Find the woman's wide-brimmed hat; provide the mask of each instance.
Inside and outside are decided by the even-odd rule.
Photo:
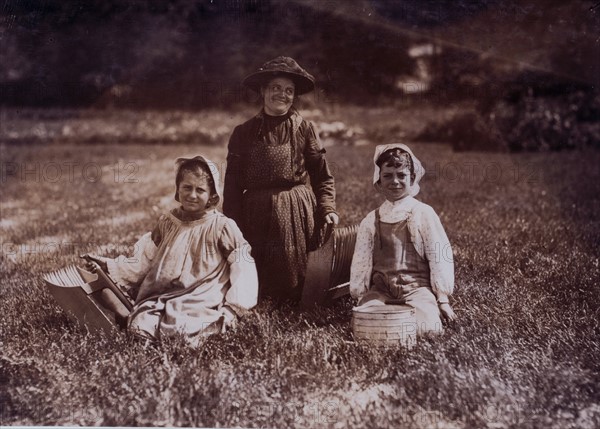
[[[312,91],[315,86],[315,78],[305,70],[291,57],[280,56],[265,63],[255,72],[251,74],[244,79],[243,84],[256,92],[260,92],[260,88],[266,84],[275,77],[282,76],[289,78],[294,82],[296,95],[300,95]]]

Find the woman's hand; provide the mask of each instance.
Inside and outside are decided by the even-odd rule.
[[[443,304],[439,304],[439,309],[442,316],[446,321],[453,321],[456,319],[456,315],[449,303],[441,303]]]
[[[339,223],[339,218],[337,214],[333,212],[329,213],[325,216],[325,221],[327,224],[331,224],[336,225]]]
[[[96,263],[104,272],[108,273],[107,262],[105,262],[109,259],[99,256],[90,254],[86,254],[80,257],[86,260],[86,268],[95,273],[96,267]]]

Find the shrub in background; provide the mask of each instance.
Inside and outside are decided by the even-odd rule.
[[[581,91],[556,95],[547,95],[537,96],[531,91],[512,104],[502,100],[495,104],[487,119],[493,127],[499,130],[505,145],[512,151],[558,150],[580,148],[591,146],[600,147],[600,107],[599,95]]]
[[[523,151],[558,150],[592,147],[600,148],[600,93],[582,88],[566,88],[561,85],[543,86],[539,84],[531,86],[518,83],[508,85],[503,89],[504,96],[492,97],[481,97],[475,107],[441,122],[431,122],[415,139],[419,141],[450,142],[455,150],[509,150],[514,152]]]
[[[445,121],[441,122],[435,122],[428,124],[425,128],[416,138],[417,141],[448,142],[452,144],[453,149],[458,151],[469,150],[496,151],[505,150],[505,145],[495,125],[485,119],[478,111],[465,111],[457,114]]]

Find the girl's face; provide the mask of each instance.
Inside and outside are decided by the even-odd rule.
[[[295,90],[295,86],[292,80],[284,77],[276,77],[269,82],[265,87],[261,88],[261,94],[263,98],[264,111],[268,114],[274,116],[280,116],[286,114],[291,107],[294,100]]]
[[[410,195],[411,187],[411,178],[410,169],[407,167],[399,167],[389,166],[385,164],[381,166],[380,173],[380,180],[378,186],[379,191],[383,194],[388,201],[394,202],[404,198]]]
[[[211,186],[208,178],[204,175],[198,175],[191,172],[185,172],[179,185],[178,191],[181,204],[184,211],[192,213],[201,213],[205,211],[211,199]]]

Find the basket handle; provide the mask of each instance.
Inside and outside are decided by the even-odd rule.
[[[315,243],[316,245],[313,251],[322,247],[330,240],[334,230],[335,226],[329,223],[325,223],[324,225],[320,227],[318,231],[316,231]]]
[[[82,255],[81,258],[85,259],[88,263],[92,264],[95,269],[94,271],[107,287],[112,291],[122,304],[126,307],[128,311],[132,311],[133,306],[129,300],[121,290],[114,282],[107,273],[103,271],[103,270],[97,262]]]

